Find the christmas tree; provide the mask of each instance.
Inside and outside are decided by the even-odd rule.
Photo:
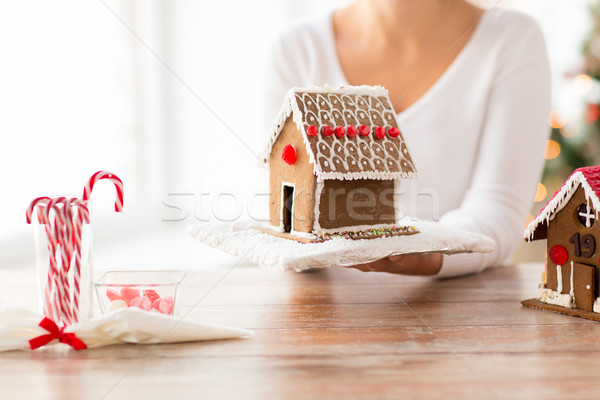
[[[576,168],[600,164],[600,107],[598,94],[600,90],[600,1],[589,7],[593,22],[593,28],[585,39],[582,49],[584,63],[580,72],[571,76],[572,81],[571,88],[580,99],[579,113],[567,116],[559,110],[552,110],[549,116],[549,124],[551,128],[551,135],[546,145],[545,157],[546,161],[542,181],[538,185],[533,213],[528,218],[527,224],[546,203],[572,173]]]

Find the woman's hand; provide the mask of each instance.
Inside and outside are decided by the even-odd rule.
[[[442,253],[423,253],[419,254],[393,255],[373,262],[351,266],[350,268],[355,268],[364,272],[385,272],[397,274],[429,276],[437,274],[441,268],[442,264]]]

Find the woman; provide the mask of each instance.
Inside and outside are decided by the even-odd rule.
[[[487,267],[500,264],[508,258],[521,240],[522,227],[531,203],[543,165],[543,152],[548,135],[547,118],[549,110],[549,69],[543,36],[537,24],[530,18],[520,13],[495,7],[485,11],[461,0],[359,0],[321,20],[300,26],[283,34],[273,48],[267,71],[265,117],[271,122],[289,88],[296,86],[378,84],[387,88],[398,117],[399,125],[419,171],[419,180],[413,183],[403,182],[400,198],[407,215],[427,219],[439,219],[441,223],[488,235],[497,241],[497,248],[493,253],[452,255],[430,254],[395,256],[354,267],[366,271],[380,271],[418,275],[457,276],[481,271]]]

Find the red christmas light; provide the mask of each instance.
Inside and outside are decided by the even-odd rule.
[[[585,117],[587,123],[592,123],[596,121],[600,116],[600,105],[591,103],[590,102],[587,106],[586,110]]]

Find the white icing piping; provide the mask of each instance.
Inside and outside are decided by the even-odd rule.
[[[557,265],[556,267],[557,279],[557,291],[559,294],[562,293],[563,289],[563,283],[562,274],[562,270],[561,265]]]
[[[573,269],[574,269],[573,265],[573,261],[571,261],[570,281],[570,296],[576,301],[574,294],[573,279]]]
[[[579,170],[570,177],[560,190],[548,203],[540,213],[527,227],[524,232],[523,236],[526,241],[533,240],[534,233],[539,224],[544,223],[548,225],[549,221],[553,219],[556,212],[562,209],[569,201],[576,190],[579,183],[583,188],[587,203],[591,200],[597,219],[600,208],[600,200],[597,196],[594,191],[589,185],[583,174]]]
[[[313,233],[321,230],[320,223],[319,224],[320,212],[319,208],[320,206],[320,202],[322,191],[324,187],[324,182],[318,176],[316,182],[315,197],[314,214]]]
[[[291,219],[290,224],[290,231],[294,231],[294,210],[296,190],[295,189],[295,184],[293,183],[282,181],[281,191],[280,214],[280,223],[283,232],[284,217],[285,201],[284,195],[285,193],[285,186],[293,187],[292,206],[290,218]]]

